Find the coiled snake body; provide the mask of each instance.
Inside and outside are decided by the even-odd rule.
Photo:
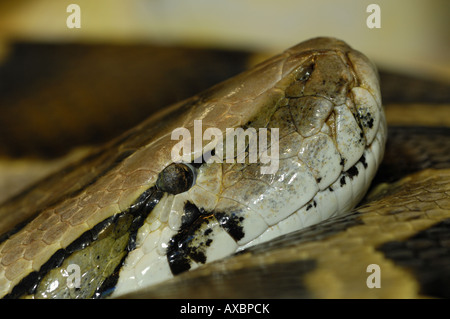
[[[0,208],[2,241],[0,245],[0,293],[2,297],[66,298],[119,297],[134,291],[147,290],[132,297],[180,296],[196,278],[209,278],[216,296],[239,296],[240,289],[227,288],[227,277],[245,286],[246,280],[261,282],[262,274],[257,266],[263,264],[266,269],[290,267],[286,273],[302,280],[287,280],[289,288],[261,289],[269,296],[304,296],[305,286],[313,286],[318,290],[310,294],[317,297],[362,296],[375,293],[366,283],[367,272],[360,265],[375,264],[387,269],[378,253],[368,264],[358,262],[361,254],[366,255],[390,239],[387,233],[377,234],[384,213],[369,205],[355,213],[345,215],[363,198],[382,160],[387,133],[376,70],[367,58],[341,41],[329,38],[318,38],[304,42],[261,64],[188,100],[176,104],[157,114],[75,165],[44,181],[19,201],[8,202]],[[202,120],[202,134],[209,128],[217,128],[227,137],[227,128],[278,128],[279,136],[269,134],[267,152],[279,153],[276,172],[262,174],[263,161],[249,162],[250,140],[245,140],[245,163],[237,163],[238,154],[234,153],[234,161],[227,162],[218,150],[218,140],[204,141],[202,147],[190,153],[188,163],[175,163],[171,155],[178,141],[170,137],[176,128],[184,127],[195,137],[194,120]],[[442,220],[446,215],[433,207],[433,213],[417,212],[414,216],[418,227],[425,227]],[[413,296],[418,293],[417,284],[406,275],[396,276],[389,272]],[[75,288],[66,286],[74,265],[81,271],[80,287]],[[427,179],[430,185],[445,183],[447,175]],[[210,273],[223,273],[220,292],[215,291],[217,277]],[[240,280],[244,263],[253,273]],[[209,152],[215,161],[197,160]],[[413,230],[408,226],[401,238],[411,237]],[[350,289],[341,283],[346,280],[353,285]],[[374,235],[364,240],[361,233]],[[390,289],[388,296],[397,297]],[[409,214],[400,215],[407,221]],[[431,218],[423,222],[422,215]],[[223,258],[238,252],[233,258]],[[237,149],[238,136],[233,146]],[[333,266],[340,271],[329,271]]]

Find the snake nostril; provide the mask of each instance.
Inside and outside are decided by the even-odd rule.
[[[311,75],[314,70],[314,63],[310,63],[312,64],[308,65],[301,70],[297,75],[296,79],[302,82],[306,82],[309,79]]]
[[[172,194],[178,194],[184,192],[188,190],[192,187],[195,182],[195,169],[188,164],[180,163],[173,163],[168,166],[159,174],[156,183],[156,187],[160,190]]]

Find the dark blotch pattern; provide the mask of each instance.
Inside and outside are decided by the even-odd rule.
[[[138,229],[142,226],[146,218],[163,195],[160,191],[152,187],[142,194],[136,201],[127,211],[117,214],[106,219],[84,233],[77,239],[65,248],[57,251],[40,269],[29,274],[18,284],[13,288],[12,292],[3,298],[20,298],[21,296],[34,294],[39,286],[42,280],[51,270],[60,266],[66,258],[75,252],[78,252],[91,245],[95,245],[96,242],[103,234],[120,231],[129,233],[129,237],[124,258],[118,263],[113,272],[100,286],[90,298],[97,298],[101,297],[107,292],[111,292],[113,288],[117,283],[119,271],[128,253],[135,248],[135,241]]]
[[[363,127],[367,127],[371,129],[372,128],[374,123],[374,119],[371,114],[370,112],[366,112],[368,113],[361,115],[363,114],[358,113],[358,115],[360,122]]]
[[[346,185],[346,183],[345,176],[342,176],[340,180],[340,185],[341,187],[345,185]]]
[[[347,170],[346,175],[350,177],[352,179],[354,178],[352,177],[358,176],[359,172],[357,167],[356,166],[355,164],[354,166],[353,166]]]
[[[389,126],[385,154],[372,184],[376,185],[380,183],[394,182],[405,176],[428,168],[443,169],[450,168],[450,127],[421,127]]]
[[[184,207],[184,211],[181,220],[181,229],[183,229],[190,226],[193,222],[199,218],[202,213],[198,207],[192,203],[190,202],[186,202]]]
[[[170,239],[168,246],[167,253],[167,257],[171,270],[174,275],[181,273],[190,269],[193,261],[199,263],[206,263],[207,258],[206,253],[207,248],[210,247],[214,239],[214,229],[206,227],[211,222],[219,223],[219,226],[225,230],[237,242],[245,236],[242,224],[244,217],[240,216],[234,212],[206,212],[199,208],[194,204],[190,202],[186,202],[184,206],[184,212],[182,218],[182,224],[177,234]]]
[[[211,229],[205,230],[203,234],[206,240],[201,242],[196,241],[201,237],[199,233],[204,225],[209,223],[215,217],[211,214],[205,215],[199,214],[195,214],[196,218],[195,219],[191,219],[182,226],[177,234],[171,238],[168,244],[167,253],[166,253],[169,265],[173,274],[175,275],[181,273],[190,269],[192,260],[199,263],[206,263],[205,246],[210,246],[212,239],[207,237],[213,233]],[[185,205],[185,213],[194,210],[192,206],[196,206],[194,204],[190,203]],[[198,212],[200,211],[197,207]]]
[[[238,216],[232,213],[218,212],[213,213],[219,222],[220,226],[226,230],[236,241],[238,241],[243,238],[245,234],[244,235],[243,227],[241,223],[242,222],[244,218],[242,216]]]
[[[420,293],[428,296],[442,298],[450,298],[450,219],[446,219],[421,232],[403,241],[392,241],[384,244],[376,249],[380,251],[389,259],[399,266],[404,267],[412,271],[421,286]]]

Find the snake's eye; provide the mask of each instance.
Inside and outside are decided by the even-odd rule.
[[[192,187],[195,182],[195,168],[188,164],[180,163],[172,163],[164,169],[158,176],[156,184],[157,188],[162,191],[172,194],[178,194],[184,192],[188,190]]]

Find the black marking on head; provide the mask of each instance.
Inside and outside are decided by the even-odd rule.
[[[364,168],[367,169],[368,165],[366,161],[366,159],[364,155],[362,155],[360,159],[361,163],[362,163]]]
[[[210,229],[205,230],[204,235],[207,236],[212,233],[212,229],[208,228]]]
[[[64,260],[75,252],[80,251],[91,245],[95,244],[101,233],[103,233],[120,222],[121,219],[128,218],[130,221],[128,229],[121,230],[129,233],[129,237],[125,255],[116,266],[113,273],[97,288],[92,298],[98,298],[104,296],[104,292],[111,292],[117,281],[118,277],[118,273],[126,257],[131,250],[135,249],[135,241],[137,232],[154,207],[159,201],[163,194],[162,192],[153,187],[143,193],[129,209],[125,211],[107,218],[83,234],[64,249],[60,249],[37,271],[32,272],[21,280],[5,298],[18,298],[24,295],[34,294],[39,286],[42,280],[51,270],[60,266]]]
[[[306,208],[306,211],[310,210],[312,207],[317,207],[317,202],[314,200],[308,204]]]
[[[39,271],[34,271],[21,280],[19,284],[15,286],[11,293],[3,297],[6,299],[13,298],[18,298],[24,294],[33,294],[36,290],[41,280],[46,273],[52,269],[60,266],[66,256],[64,249],[59,249],[47,262],[42,265]]]
[[[195,178],[194,173],[192,168],[185,164],[181,163],[172,163],[163,169],[163,171],[159,174],[157,179],[156,186],[159,190],[172,194],[178,194],[186,191],[190,189],[193,185]]]
[[[373,126],[374,120],[370,113],[366,114],[370,117],[367,123],[367,126],[370,128],[374,127]]]
[[[129,253],[136,248],[136,237],[139,229],[144,224],[145,220],[162,198],[163,193],[154,187],[152,187],[143,193],[138,199],[136,203],[140,203],[134,205],[126,212],[115,216],[115,224],[122,215],[128,214],[132,216],[132,221],[130,226],[128,229],[129,237],[126,249],[126,253],[119,262],[111,275],[107,277],[100,287],[95,292],[94,298],[100,298],[106,296],[112,292],[118,280],[120,270]]]
[[[359,172],[357,167],[355,166],[357,165],[354,165],[348,169],[346,173],[347,177],[348,175],[350,179],[353,179],[353,177],[358,176]]]
[[[184,208],[184,213],[182,217],[182,225],[176,235],[172,237],[169,242],[166,255],[168,260],[171,271],[175,275],[190,269],[192,261],[199,263],[204,263],[207,261],[206,250],[212,243],[214,239],[214,230],[204,226],[213,221],[218,222],[221,227],[236,241],[242,239],[245,235],[241,224],[244,218],[232,212],[205,212],[192,203],[186,202]]]
[[[239,216],[235,213],[225,212],[214,212],[214,215],[219,222],[220,226],[226,230],[231,237],[237,241],[238,241],[244,237],[245,233],[244,233],[242,224],[241,224],[245,217]]]
[[[420,294],[433,297],[442,298],[450,298],[450,217],[430,227],[403,241],[394,241],[388,242],[378,247],[377,250],[382,252],[386,258],[390,259],[397,265],[411,270],[420,284]]]
[[[365,114],[361,114],[359,113],[358,117],[359,117],[361,125],[364,127],[372,128],[374,123],[374,119],[369,111]]]
[[[68,256],[74,252],[82,250],[87,247],[98,238],[98,234],[101,230],[105,229],[110,226],[113,219],[113,215],[93,227],[92,229],[88,230],[78,237],[78,238],[65,248],[67,255]]]
[[[180,228],[183,229],[190,226],[193,222],[197,220],[202,213],[202,211],[194,204],[188,201],[184,204],[183,214],[181,218],[181,224]]]
[[[341,177],[340,181],[340,185],[341,187],[345,185],[346,185],[345,175]]]
[[[364,135],[363,131],[361,130],[360,134],[360,138],[359,138],[358,142],[363,143]],[[359,126],[360,126],[359,122],[358,125]]]
[[[198,263],[206,263],[205,246],[209,247],[213,239],[208,237],[212,236],[212,229],[209,228],[202,233],[199,233],[204,225],[209,223],[214,217],[212,214],[201,214],[199,209],[194,204],[187,202],[185,205],[185,214],[187,212],[192,215],[186,219],[184,224],[180,229],[177,234],[170,239],[166,254],[169,265],[171,270],[174,275],[181,273],[190,269],[192,260]],[[202,234],[204,241],[198,241]]]
[[[135,243],[138,230],[144,224],[145,220],[154,208],[159,202],[163,196],[162,192],[153,187],[152,187],[141,195],[138,199],[137,204],[135,204],[130,208],[129,213],[133,215],[133,220],[131,225],[129,229],[130,237],[129,242],[127,247],[128,253],[136,248],[136,243]]]

